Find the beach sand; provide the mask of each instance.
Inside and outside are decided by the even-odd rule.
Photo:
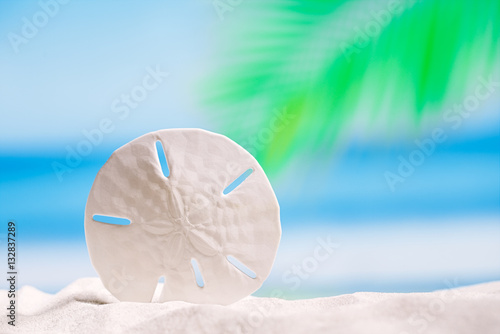
[[[362,292],[353,294],[303,300],[286,300],[274,298],[248,297],[229,306],[188,304],[184,302],[144,303],[118,302],[103,286],[98,278],[84,278],[76,281],[54,295],[45,293],[27,285],[18,291],[16,326],[7,325],[8,317],[3,316],[0,325],[0,333],[282,333],[368,333],[372,334],[385,333],[407,334],[414,333],[500,333],[500,281],[460,288],[426,293],[372,293]],[[0,290],[0,306],[8,305],[7,291]]]

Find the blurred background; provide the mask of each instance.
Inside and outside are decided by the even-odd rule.
[[[366,291],[430,291],[500,279],[500,3],[496,1],[335,0],[271,1],[231,0],[168,1],[0,1],[0,184],[1,258],[5,259],[7,221],[17,221],[19,287],[29,284],[52,294],[79,277],[98,276],[90,263],[85,242],[83,218],[86,200],[95,176],[112,152],[132,139],[151,131],[177,127],[201,128],[227,135],[255,155],[268,175],[280,202],[283,236],[272,274],[256,295],[302,298]]]

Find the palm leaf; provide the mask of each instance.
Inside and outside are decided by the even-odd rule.
[[[201,87],[202,105],[211,110],[222,131],[237,141],[251,146],[247,138],[257,135],[269,127],[276,110],[285,109],[291,116],[283,130],[276,131],[259,145],[250,148],[264,167],[271,173],[280,169],[292,159],[310,151],[332,150],[343,132],[354,127],[369,131],[375,127],[396,131],[402,123],[413,126],[428,114],[439,113],[450,98],[459,100],[479,75],[485,77],[498,67],[500,34],[500,1],[431,1],[405,2],[403,13],[391,15],[385,24],[379,24],[380,32],[368,38],[365,46],[355,43],[360,31],[366,32],[377,23],[373,13],[388,9],[387,2],[351,1],[310,1],[247,2],[238,7],[237,20],[227,23],[226,30],[230,31],[221,45],[219,58],[221,63]]]

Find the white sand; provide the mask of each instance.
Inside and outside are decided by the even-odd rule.
[[[278,299],[249,297],[229,306],[207,305],[198,305],[181,302],[151,303],[145,304],[141,303],[119,302],[107,292],[98,278],[84,278],[73,283],[55,295],[47,294],[28,286],[22,288],[19,292],[16,328],[7,325],[5,315],[1,318],[0,333],[278,333],[282,334],[297,333],[399,333],[500,333],[500,281],[456,289],[424,293],[397,294],[393,293],[360,293],[331,297],[290,301]],[[0,305],[7,305],[7,294],[5,290],[0,290]]]

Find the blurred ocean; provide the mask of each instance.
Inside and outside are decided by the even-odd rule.
[[[272,275],[257,295],[268,295],[275,289],[283,290],[285,297],[294,298],[363,291],[427,291],[446,287],[445,281],[452,281],[459,285],[471,284],[500,278],[500,264],[496,255],[500,254],[500,162],[499,133],[494,131],[484,132],[472,138],[451,138],[431,155],[426,162],[392,192],[384,177],[384,171],[397,169],[399,155],[408,155],[413,149],[412,142],[400,142],[399,146],[390,148],[368,144],[353,144],[327,162],[319,156],[292,164],[283,174],[271,179],[280,203],[283,233],[280,249]],[[52,167],[53,162],[65,163],[65,157],[41,148],[35,152],[1,152],[0,220],[15,219],[18,227],[18,249],[20,285],[33,285],[45,291],[55,292],[78,277],[96,275],[90,264],[85,243],[83,221],[86,200],[95,175],[117,146],[97,149],[60,182]],[[328,236],[340,245],[325,262],[320,262],[314,271],[296,287],[293,277],[301,277],[287,272],[313,254],[318,238]]]

